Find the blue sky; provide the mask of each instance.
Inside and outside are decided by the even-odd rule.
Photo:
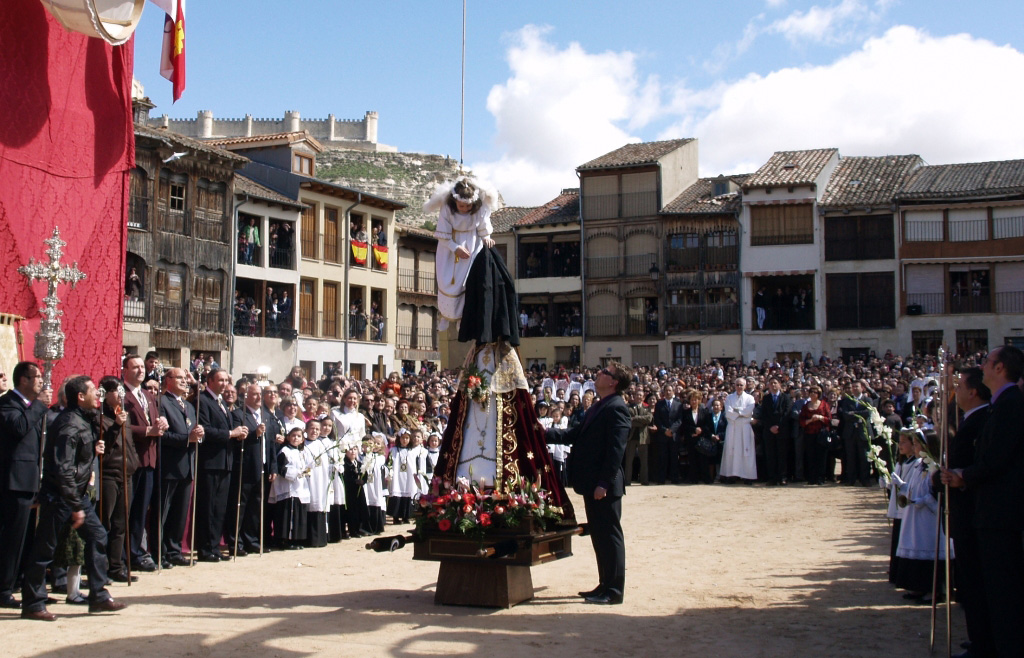
[[[975,2],[936,0],[797,0],[581,2],[468,0],[466,54],[466,164],[497,185],[510,205],[534,205],[555,197],[562,187],[576,186],[575,166],[628,142],[684,137],[699,138],[701,175],[752,171],[776,150],[838,146],[842,155],[920,154],[929,164],[1024,157],[1024,123],[1018,119],[1024,103],[1024,4],[1018,0]],[[191,0],[187,5],[188,82],[184,97],[172,106],[170,84],[158,74],[162,14],[148,2],[135,37],[135,74],[156,106],[154,116],[191,117],[205,108],[220,117],[282,117],[285,110],[297,110],[305,117],[361,118],[368,109],[380,113],[379,141],[405,151],[459,155],[462,4],[461,0],[393,0],[376,3],[316,0],[273,1]]]

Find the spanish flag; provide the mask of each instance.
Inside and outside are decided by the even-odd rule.
[[[388,261],[388,248],[384,246],[373,245],[373,249],[374,257],[378,266],[382,269],[387,271]]]
[[[177,101],[181,96],[185,88],[186,73],[185,50],[185,8],[186,0],[150,0],[165,11],[164,37],[162,50],[160,71],[161,75],[172,82],[173,92],[173,102]]]
[[[367,243],[352,239],[351,241],[353,260],[357,265],[365,266],[367,261]]]

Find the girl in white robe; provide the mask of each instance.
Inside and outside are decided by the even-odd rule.
[[[419,430],[413,430],[412,435],[411,448],[410,452],[416,468],[415,481],[416,487],[414,493],[414,498],[418,495],[426,494],[428,491],[429,480],[426,475],[426,462],[428,453],[426,448],[423,444],[423,433]]]
[[[309,465],[303,443],[303,431],[299,428],[294,428],[287,434],[285,444],[277,455],[276,476],[272,482],[268,501],[274,508],[274,534],[278,539],[278,548],[301,549],[307,533],[307,508],[310,498],[308,475]]]
[[[391,475],[390,496],[396,500],[392,516],[393,524],[410,523],[412,497],[417,493],[415,456],[412,452],[410,433],[400,431],[396,439],[396,444],[389,456],[389,470]]]
[[[901,526],[905,508],[899,506],[898,502],[900,495],[900,481],[906,482],[913,467],[911,463],[919,461],[913,453],[913,438],[908,434],[901,433],[899,437],[897,463],[893,465],[893,477],[890,477],[886,485],[889,491],[889,503],[887,513],[887,517],[893,520],[890,553],[889,582],[895,584],[899,569],[898,565],[900,560],[896,553],[898,548]]]
[[[463,176],[450,183],[439,185],[430,199],[423,206],[424,211],[430,213],[440,211],[434,235],[437,239],[436,270],[438,286],[438,304],[440,315],[438,330],[443,332],[451,323],[456,325],[462,316],[466,283],[473,260],[484,246],[491,248],[495,243],[490,237],[493,230],[490,219],[491,211],[501,208],[496,193],[472,179]]]
[[[305,448],[310,460],[310,498],[307,515],[308,535],[308,546],[316,548],[325,546],[327,542],[326,512],[329,507],[328,491],[332,477],[329,451],[332,447],[330,439],[320,437],[321,424],[314,419],[307,422]]]
[[[932,430],[918,430],[913,435],[914,447],[917,457],[909,466],[905,480],[908,485],[909,504],[904,509],[904,516],[901,525],[899,543],[896,554],[900,559],[896,581],[897,587],[908,590],[907,598],[920,599],[924,602],[930,602],[930,594],[933,584],[933,565],[936,553],[935,548],[936,531],[938,523],[938,503],[932,491],[930,474],[924,460],[925,454],[938,454],[938,443],[936,433]],[[945,560],[945,532],[939,534],[939,560]],[[944,570],[939,569],[939,587],[942,592]]]
[[[384,531],[386,523],[385,511],[386,503],[384,484],[386,469],[386,461],[384,455],[386,440],[384,436],[375,433],[370,440],[364,443],[363,461],[361,465],[362,471],[365,475],[365,482],[362,486],[368,510],[369,522],[369,531],[374,534],[380,534]]]

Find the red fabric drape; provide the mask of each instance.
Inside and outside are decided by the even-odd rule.
[[[134,138],[131,108],[131,85],[134,39],[119,47],[65,30],[37,0],[8,0],[0,3],[0,269],[0,311],[24,316],[24,357],[31,359],[46,287],[41,281],[30,286],[15,270],[31,258],[46,261],[44,241],[57,225],[65,242],[64,259],[68,265],[75,261],[88,278],[73,290],[62,284],[58,289],[66,336],[65,358],[54,367],[54,385],[70,374],[83,373],[95,377],[119,372],[122,336],[124,272],[130,168],[134,165]]]

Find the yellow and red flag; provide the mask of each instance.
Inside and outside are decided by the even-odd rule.
[[[382,270],[387,270],[388,264],[388,248],[384,246],[373,245],[373,252],[377,264]]]
[[[358,265],[365,265],[367,261],[367,243],[352,239],[351,243],[353,258],[354,262]]]
[[[177,101],[181,96],[185,88],[186,78],[185,37],[185,8],[186,0],[150,0],[155,4],[163,9],[166,14],[164,28],[164,35],[160,69],[161,75],[172,82],[173,92],[173,101]]]

